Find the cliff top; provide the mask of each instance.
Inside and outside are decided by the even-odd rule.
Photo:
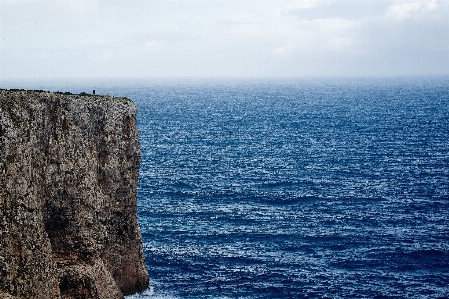
[[[14,89],[0,89],[0,98],[9,95],[14,97],[21,96],[33,96],[31,97],[40,96],[49,97],[56,96],[66,98],[76,99],[80,99],[97,104],[100,104],[111,101],[118,102],[124,104],[132,104],[133,102],[129,99],[125,97],[118,97],[106,95],[90,94],[83,92],[76,94],[69,92],[62,92],[58,91],[54,92],[41,90],[36,90]]]

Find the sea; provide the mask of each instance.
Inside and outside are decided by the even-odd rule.
[[[152,80],[113,82],[95,85],[97,93],[128,97],[136,103],[142,156],[138,189],[138,217],[146,265],[151,278],[151,287],[144,292],[127,298],[443,298],[449,298],[449,77],[420,78],[343,78],[274,80]],[[90,91],[92,83],[48,86],[50,90],[62,89],[73,92]]]

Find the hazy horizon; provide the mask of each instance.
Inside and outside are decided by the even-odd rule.
[[[230,79],[254,79],[364,77],[449,76],[449,1],[435,0],[314,0],[292,1],[110,1],[106,0],[78,1],[61,0],[45,1],[1,0],[0,5],[0,81],[52,80],[177,79],[195,78]]]

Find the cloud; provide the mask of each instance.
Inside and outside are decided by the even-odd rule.
[[[305,19],[309,20],[318,19],[335,18],[357,20],[373,17],[382,13],[388,7],[389,3],[388,1],[358,0],[347,0],[343,1],[329,0],[323,0],[319,1],[313,1],[313,3],[309,3],[308,7],[289,7],[283,14],[300,19]]]
[[[246,0],[242,1],[228,0],[207,1],[197,0],[153,0],[149,1],[133,0],[0,0],[1,37],[0,54],[3,76],[15,71],[17,65],[48,64],[55,74],[61,65],[78,63],[89,74],[103,75],[120,74],[124,68],[129,74],[137,76],[150,74],[159,75],[232,75],[279,76],[335,73],[339,74],[349,70],[353,74],[388,73],[394,71],[405,74],[410,70],[430,73],[437,69],[441,73],[449,73],[449,42],[446,35],[449,30],[449,0],[302,0],[292,1],[276,0],[266,1]]]
[[[277,55],[290,56],[302,55],[302,51],[317,51],[321,52],[349,50],[351,51],[353,46],[358,44],[357,38],[360,30],[360,22],[345,19],[335,18],[327,18],[325,19],[317,19],[306,21],[296,20],[290,28],[290,29],[277,36],[277,45],[274,49],[273,53]]]
[[[83,40],[82,42],[85,44],[96,44],[94,45],[100,44],[104,44],[108,42],[108,40],[104,38],[98,38],[94,37],[96,38],[88,38]]]
[[[111,52],[113,51],[105,51],[101,52],[99,56],[100,60],[104,60],[103,61],[107,60],[111,60],[114,56],[115,55]]]
[[[284,11],[288,13],[288,11],[293,10],[301,10],[308,9],[314,7],[320,6],[323,4],[322,1],[312,0],[304,0],[300,1],[292,1],[288,4],[288,8]]]
[[[89,14],[97,10],[98,8],[98,1],[94,0],[90,0],[88,1],[84,0],[80,1],[68,0],[55,0],[54,5],[61,10],[66,11],[72,14],[73,16],[78,17],[84,17]]]
[[[1,0],[1,3],[0,4],[7,4],[12,5],[22,3],[28,1],[26,0]]]
[[[36,52],[34,56],[39,59],[43,59],[48,57],[48,55],[44,52]]]
[[[296,47],[293,43],[289,42],[276,48],[273,52],[278,55],[287,55],[291,53]]]
[[[163,49],[165,47],[165,43],[164,42],[160,42],[155,40],[150,40],[152,41],[147,41],[145,44],[145,50],[156,50]]]
[[[413,18],[426,13],[436,10],[439,6],[437,0],[433,0],[429,1],[419,1],[407,2],[399,4],[392,5],[387,8],[386,15],[387,18],[391,18],[397,20],[401,20]]]

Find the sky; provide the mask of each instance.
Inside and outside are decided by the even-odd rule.
[[[449,74],[449,0],[310,0],[290,1],[172,0],[148,0],[144,1],[106,0],[73,1],[67,0],[42,1],[0,0],[0,80],[107,78],[266,78],[384,76],[428,76]]]

